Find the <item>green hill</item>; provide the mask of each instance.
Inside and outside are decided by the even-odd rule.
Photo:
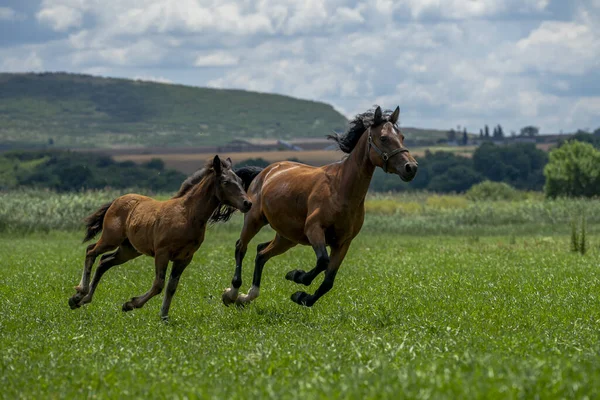
[[[346,118],[327,104],[297,99],[281,95],[257,93],[239,90],[224,90],[61,73],[23,74],[2,74],[0,76],[0,142],[4,145],[35,145],[46,144],[51,140],[55,146],[85,147],[132,146],[200,146],[222,144],[236,138],[282,138],[323,136],[335,129],[344,129]]]
[[[0,149],[42,146],[52,143],[54,147],[84,148],[89,147],[151,147],[162,146],[169,147],[222,145],[234,139],[255,138],[287,139],[325,136],[334,130],[343,131],[348,120],[328,104],[279,95],[244,91],[203,88],[179,85],[61,73],[20,74],[0,73]],[[406,136],[423,144],[431,144],[447,135],[444,131],[403,128]]]

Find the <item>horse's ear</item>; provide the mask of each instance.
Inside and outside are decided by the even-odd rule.
[[[226,157],[228,158],[226,159],[229,164],[229,166],[227,167],[231,168],[233,164],[231,159],[230,157]]]
[[[390,117],[389,120],[393,124],[395,125],[399,119],[400,109],[398,105],[397,107]]]
[[[221,175],[222,171],[222,166],[221,161],[218,155],[215,155],[212,165],[216,175]]]
[[[374,113],[374,125],[378,125],[382,122],[383,117],[382,115],[382,111],[380,106],[377,106],[377,107]]]

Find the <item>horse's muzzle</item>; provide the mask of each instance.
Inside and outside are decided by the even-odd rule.
[[[244,199],[242,208],[239,210],[243,213],[247,213],[250,210],[252,206],[252,202],[248,200],[245,200]]]
[[[418,168],[418,163],[408,162],[402,167],[398,174],[403,181],[405,182],[409,182],[413,180],[416,175]]]

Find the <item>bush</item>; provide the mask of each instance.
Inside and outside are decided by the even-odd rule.
[[[466,193],[467,199],[474,201],[501,201],[499,200],[512,201],[521,200],[525,198],[526,194],[518,191],[508,184],[503,182],[484,181],[471,187]]]
[[[570,141],[559,148],[554,150],[550,154],[550,160],[543,171],[546,178],[546,183],[544,189],[546,196],[552,198],[561,196],[574,197],[592,197],[600,195],[600,151],[596,150],[591,144],[575,141]]]

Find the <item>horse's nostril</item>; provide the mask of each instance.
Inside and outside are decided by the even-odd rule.
[[[417,170],[417,166],[416,164],[408,163],[405,166],[405,170],[407,174],[415,174]]]
[[[243,205],[244,203],[244,207],[249,208],[251,208],[252,204],[253,203],[247,200],[244,200]]]

